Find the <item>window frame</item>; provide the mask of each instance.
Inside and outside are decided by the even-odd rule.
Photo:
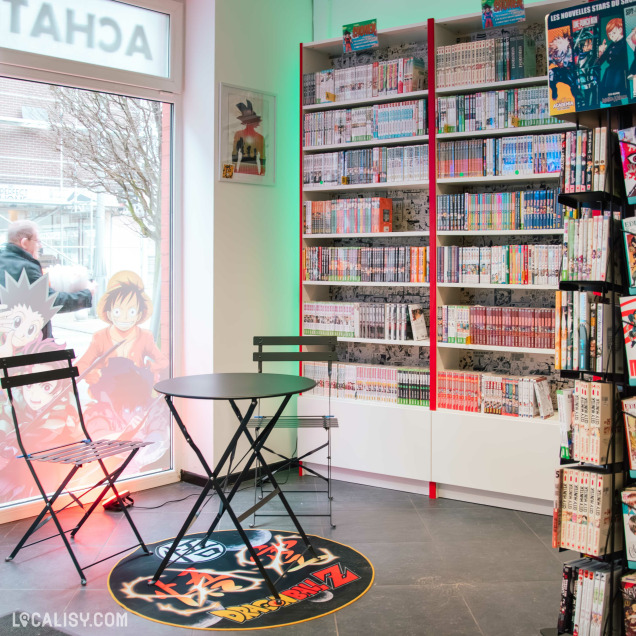
[[[174,93],[181,93],[183,84],[184,16],[184,5],[176,0],[110,0],[121,3],[166,14],[170,20],[170,45],[169,76],[165,78],[113,68],[26,52],[0,47],[0,74],[10,77],[15,73],[22,74],[43,71],[76,79],[81,78],[89,81],[96,80],[120,86],[120,88],[109,92],[121,92],[133,88]]]
[[[181,272],[179,259],[175,258],[175,250],[180,243],[182,231],[181,209],[182,191],[183,132],[182,121],[183,100],[182,93],[184,49],[184,8],[182,3],[174,0],[113,0],[170,14],[170,78],[161,78],[93,65],[0,48],[0,76],[12,79],[37,82],[74,88],[120,94],[128,97],[159,101],[172,105],[171,131],[170,200],[168,272],[170,277],[168,304],[170,327],[168,348],[170,376],[181,362],[174,348],[175,339],[181,319],[180,312],[175,311],[175,280],[180,280]],[[182,449],[173,431],[171,443],[171,467],[161,471],[131,477],[137,488],[144,481],[145,485],[140,489],[172,483],[178,479],[182,458]],[[0,507],[0,524],[37,513],[41,504],[29,500]]]

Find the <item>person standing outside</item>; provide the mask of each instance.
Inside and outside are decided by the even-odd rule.
[[[0,251],[0,285],[5,285],[7,274],[17,282],[24,270],[31,285],[44,275],[39,260],[41,245],[38,227],[34,221],[22,220],[10,223],[7,232],[7,242]],[[75,293],[58,292],[55,301],[55,306],[61,306],[59,312],[69,312],[92,307],[92,296],[96,288],[96,282],[90,282],[87,288]],[[42,329],[43,339],[52,338],[52,328],[49,320]],[[49,293],[57,293],[52,288]]]

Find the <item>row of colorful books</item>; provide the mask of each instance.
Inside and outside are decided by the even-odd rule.
[[[383,233],[392,231],[393,208],[393,199],[380,197],[364,197],[360,198],[353,198],[335,199],[324,201],[304,201],[304,234],[315,234]]]
[[[561,169],[561,133],[549,134],[515,136],[500,138],[474,139],[440,142],[438,146],[438,177],[443,178],[543,174],[558,173]]]
[[[436,124],[438,133],[469,132],[561,123],[557,118],[549,116],[548,99],[548,87],[535,87],[481,92],[438,98],[437,103]]]
[[[613,458],[611,457],[610,444],[613,434],[612,419],[612,384],[608,382],[576,380],[573,388],[565,388],[557,390],[557,399],[561,436],[561,448],[560,455],[562,459],[577,461],[598,465],[623,461],[623,444],[617,442]]]
[[[479,84],[532,77],[536,76],[536,43],[532,37],[519,33],[511,36],[499,37],[437,47],[436,54],[436,82],[438,88],[470,84]]]
[[[338,69],[329,69],[303,75],[303,105],[387,96],[425,90],[427,86],[427,74],[425,60],[415,57],[405,57],[396,59],[378,61],[373,63]]]
[[[368,282],[424,283],[429,282],[429,249],[425,246],[353,247],[310,246],[303,249],[303,262],[304,280],[311,281]]]
[[[394,340],[395,341],[414,340],[422,340],[428,337],[425,316],[428,311],[423,304],[387,303],[368,303],[325,301],[303,303],[303,335],[331,335],[343,337]]]
[[[408,404],[416,406],[430,406],[430,371],[426,369],[339,363],[333,364],[331,378],[328,373],[328,365],[324,362],[305,362],[303,366],[303,375],[317,381],[316,387],[312,390],[312,395],[387,403],[398,404]]]
[[[574,193],[590,191],[603,191],[605,187],[605,178],[607,154],[607,127],[598,127],[593,130],[583,129],[566,132],[562,139],[561,158],[562,173],[561,178],[561,187],[564,193]]]
[[[306,154],[303,159],[303,185],[313,187],[331,187],[335,186],[410,181],[424,181],[428,179],[428,145],[421,145],[389,147],[377,147],[329,153]]]
[[[558,285],[558,280],[562,247],[558,245],[509,245],[481,247],[437,246],[437,283],[443,283],[539,285]]]
[[[437,206],[436,210],[438,230],[511,230],[534,229],[560,229],[563,225],[563,207],[558,201],[559,189],[546,189],[503,192],[467,193],[437,195]]]
[[[567,562],[563,566],[560,608],[557,626],[558,634],[572,634],[594,636],[601,636],[608,633],[608,623],[611,612],[615,635],[620,633],[621,615],[620,597],[611,598],[611,590],[616,595],[619,589],[622,570],[619,563],[615,566],[586,557]],[[622,583],[623,596],[626,591],[633,584],[626,581]],[[632,614],[631,606],[628,611]],[[626,631],[627,636],[632,632]]]
[[[610,219],[609,212],[602,215],[596,211],[592,217],[592,212],[588,210],[583,218],[575,219],[566,214],[564,221],[564,233],[563,256],[561,271],[561,281],[603,281],[607,280],[610,228]]]
[[[531,418],[535,417],[548,418],[554,414],[548,381],[545,376],[514,376],[489,373],[454,371],[439,371],[437,377],[437,407],[445,409]]]
[[[554,324],[555,312],[551,308],[493,307],[477,305],[444,305],[437,308],[437,332],[438,342],[450,343],[518,347],[523,349],[554,348]]]
[[[613,495],[612,487],[620,489],[622,485],[622,473],[611,474],[596,468],[591,468],[575,465],[559,467],[556,471],[553,516],[552,547],[569,549],[592,556],[601,556],[610,552],[609,537],[611,522],[611,499]],[[614,549],[619,550],[622,545],[622,532],[619,524],[615,524],[616,531]]]
[[[621,347],[618,330],[613,344],[612,338],[613,328],[620,326],[620,319],[615,308],[602,302],[602,297],[593,292],[560,290],[556,292],[555,343],[555,370],[589,371],[599,373],[611,371],[611,355],[613,346]],[[616,355],[615,372],[619,373],[623,370],[622,355]]]
[[[381,140],[425,135],[427,131],[427,108],[425,99],[419,99],[387,104],[378,104],[361,108],[333,110],[305,113],[303,120],[303,143],[305,147],[361,142],[376,139]]]

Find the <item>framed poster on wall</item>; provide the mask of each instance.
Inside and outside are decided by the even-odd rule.
[[[219,130],[219,180],[228,182],[264,185],[273,185],[275,178],[275,95],[221,83],[220,87]]]

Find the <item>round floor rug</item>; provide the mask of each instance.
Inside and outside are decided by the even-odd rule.
[[[116,601],[127,610],[154,621],[180,627],[215,630],[240,630],[276,627],[311,620],[336,611],[360,598],[371,586],[374,576],[373,566],[363,555],[350,547],[321,537],[309,535],[318,557],[314,557],[297,534],[287,531],[257,529],[245,531],[281,596],[281,602],[275,601],[236,530],[215,532],[202,549],[200,544],[203,534],[187,535],[179,544],[172,561],[155,586],[148,585],[172,542],[168,539],[148,545],[151,555],[144,555],[140,548],[117,563],[109,575],[109,590]]]

